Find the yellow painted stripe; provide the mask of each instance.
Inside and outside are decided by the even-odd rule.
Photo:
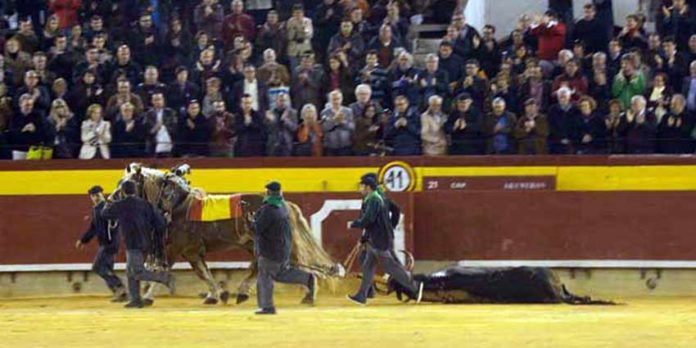
[[[559,173],[557,179],[557,191],[691,191],[696,190],[696,166],[684,165],[682,166],[639,166],[617,167],[579,167],[559,167]]]
[[[696,166],[688,165],[673,166],[588,166],[488,167],[419,167],[415,168],[418,177],[416,191],[422,190],[422,177],[486,176],[555,176],[557,180],[557,191],[689,191],[696,190]],[[244,169],[195,169],[189,177],[194,186],[200,187],[209,192],[231,193],[238,192],[260,192],[268,181],[277,180],[281,182],[286,192],[356,192],[359,177],[366,172],[376,172],[379,168],[371,167],[356,167],[354,168],[266,168]],[[122,175],[123,170],[55,170],[51,171],[0,171],[0,195],[36,195],[85,194],[87,189],[93,185],[100,184],[108,191],[112,190]]]
[[[69,194],[86,194],[88,189],[93,185],[101,185],[108,191],[114,188],[123,174],[123,170],[52,170],[50,171],[0,171],[0,195],[46,195]]]
[[[554,167],[552,166],[526,167],[431,167],[417,168],[418,175],[433,177],[480,176],[556,176],[557,182],[557,191],[691,191],[696,190],[696,166],[686,165],[673,165],[669,166],[567,166]]]
[[[375,172],[379,168],[367,167],[356,167],[354,168],[300,168],[238,169],[195,169],[189,177],[194,186],[200,187],[209,192],[260,192],[264,190],[264,185],[273,180],[281,181],[285,192],[357,192],[359,177],[369,171]],[[93,185],[102,185],[107,191],[111,191],[123,174],[123,170],[55,170],[51,171],[0,171],[0,195],[38,195],[83,194]]]
[[[464,176],[555,176],[559,167],[552,166],[520,167],[514,167],[419,167],[416,170],[420,177],[441,177]]]
[[[281,182],[285,192],[357,192],[359,177],[367,172],[379,170],[376,168],[356,168],[296,168],[246,169],[194,169],[189,178],[194,186],[198,186],[209,192],[259,192],[264,190],[264,186],[270,181],[275,180]]]

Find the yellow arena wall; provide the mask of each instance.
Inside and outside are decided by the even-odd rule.
[[[424,166],[414,167],[417,178],[416,191],[423,191],[422,177],[531,177],[537,176],[554,177],[556,181],[556,191],[696,191],[696,165],[658,165],[654,166],[558,166],[434,167]],[[363,173],[379,171],[379,167],[357,167],[339,168],[321,167],[307,168],[239,168],[195,169],[189,177],[193,184],[210,192],[257,192],[270,180],[282,180],[285,192],[354,192],[357,188],[357,180]],[[101,184],[107,190],[112,190],[123,174],[123,170],[109,169],[70,169],[56,170],[0,171],[0,195],[59,195],[84,194],[86,185]]]

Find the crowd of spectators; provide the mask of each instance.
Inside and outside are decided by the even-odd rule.
[[[562,8],[552,8],[542,15],[521,15],[514,31],[500,35],[491,24],[479,31],[467,23],[457,1],[437,0],[245,0],[17,0],[0,2],[0,46],[5,48],[0,61],[0,158],[24,159],[49,150],[51,158],[201,157],[422,155],[668,153],[695,153],[696,143],[696,0],[663,0],[655,8],[655,30],[646,30],[646,17],[640,13],[627,16],[620,27],[614,27],[610,0],[592,0],[577,21]],[[423,21],[447,23],[447,30],[436,51],[415,58],[408,30]]]

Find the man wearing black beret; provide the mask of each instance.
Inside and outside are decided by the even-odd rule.
[[[253,227],[258,267],[257,286],[257,302],[260,309],[255,313],[261,315],[277,313],[273,302],[273,289],[274,281],[291,284],[299,284],[307,287],[308,291],[302,303],[311,305],[315,303],[317,288],[317,281],[314,275],[291,266],[290,257],[292,246],[292,234],[288,210],[282,195],[280,182],[272,182],[266,185],[266,196],[260,209],[256,212]]]
[[[114,263],[119,247],[119,241],[118,230],[110,226],[109,221],[100,215],[105,205],[105,200],[102,187],[97,185],[89,189],[88,193],[93,205],[93,211],[89,228],[75,244],[76,248],[80,250],[95,237],[97,237],[99,247],[93,263],[92,270],[102,278],[113,293],[113,297],[112,302],[125,302],[127,298],[126,290],[121,280],[114,272]]]
[[[397,282],[409,290],[409,296],[419,303],[422,297],[423,284],[415,282],[411,276],[398,261],[394,256],[393,247],[394,234],[387,207],[384,200],[377,190],[379,184],[373,175],[367,174],[362,177],[360,183],[360,191],[364,198],[360,219],[351,222],[351,228],[365,229],[361,241],[365,250],[362,266],[363,275],[360,288],[357,294],[348,297],[349,300],[362,305],[366,304],[369,293],[372,287],[377,264],[378,261],[384,270],[388,274]]]

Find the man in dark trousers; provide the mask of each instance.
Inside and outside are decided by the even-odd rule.
[[[265,186],[267,191],[262,207],[256,213],[253,225],[255,236],[256,253],[258,266],[257,289],[257,302],[260,309],[255,313],[261,315],[277,313],[273,302],[273,289],[274,281],[284,283],[305,285],[308,289],[308,293],[302,301],[303,304],[314,304],[317,290],[317,278],[312,274],[290,266],[290,255],[292,247],[292,234],[287,207],[281,193],[281,185],[277,182],[272,182]]]
[[[366,230],[361,240],[366,251],[366,254],[362,263],[363,274],[360,289],[356,295],[348,296],[349,300],[362,305],[366,304],[368,295],[373,283],[377,262],[381,264],[386,273],[397,282],[409,290],[409,295],[419,303],[422,297],[423,284],[415,282],[409,274],[394,256],[393,245],[394,235],[386,203],[377,190],[378,184],[372,175],[366,175],[361,178],[360,185],[360,191],[364,198],[360,219],[351,222],[351,228],[358,228]]]
[[[378,183],[376,191],[384,201],[388,211],[389,215],[390,223],[393,229],[396,229],[400,221],[401,214],[401,210],[397,203],[389,198],[379,185],[379,179],[377,173],[368,173],[363,176],[370,179],[368,180],[373,180]],[[366,257],[367,253],[366,249],[363,248],[360,254],[358,259],[360,262],[362,264]],[[373,285],[368,292],[368,298],[374,298],[375,294],[375,289]],[[395,259],[398,260],[398,258],[392,249],[391,251]]]
[[[117,229],[110,226],[109,221],[100,215],[105,205],[105,200],[102,187],[97,185],[91,188],[88,192],[90,198],[93,204],[93,210],[89,229],[87,230],[75,244],[76,248],[80,250],[96,236],[99,244],[99,247],[92,268],[106,283],[109,288],[114,294],[112,302],[125,302],[127,298],[126,290],[122,283],[121,279],[114,274],[114,263],[119,247],[119,238]]]
[[[125,308],[142,308],[145,304],[140,297],[140,281],[152,281],[164,284],[169,288],[170,294],[174,292],[174,276],[167,272],[152,272],[147,270],[144,265],[145,261],[145,252],[150,251],[151,241],[151,232],[155,229],[155,236],[163,236],[166,225],[163,216],[155,210],[151,204],[135,196],[136,192],[136,184],[130,180],[122,183],[121,188],[126,197],[120,201],[108,202],[102,211],[102,218],[117,220],[126,248],[127,273],[128,281],[128,289],[130,300]]]

